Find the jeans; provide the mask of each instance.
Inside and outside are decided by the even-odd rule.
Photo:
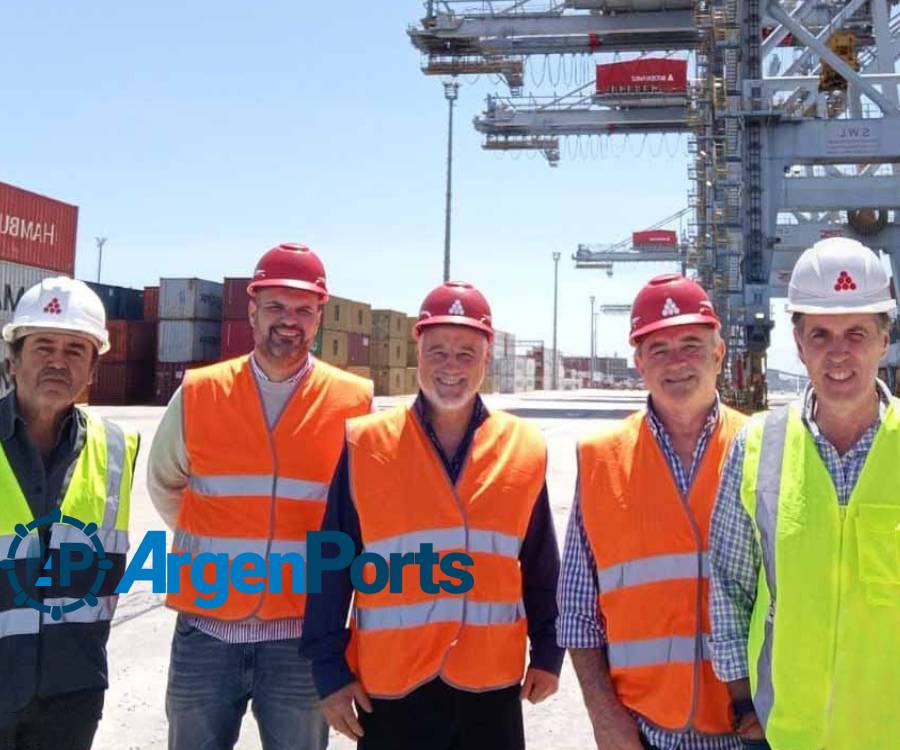
[[[35,696],[24,708],[12,714],[0,714],[0,750],[89,750],[101,716],[105,694],[105,690],[85,690],[43,698]]]
[[[205,634],[188,624],[179,615],[173,639],[165,710],[169,721],[169,750],[231,750],[237,741],[243,716],[250,701],[264,750],[325,750],[328,742],[328,728],[320,709],[312,678],[310,661],[299,655],[299,639],[243,644],[229,644]]]

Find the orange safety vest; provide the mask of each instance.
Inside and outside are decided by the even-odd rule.
[[[427,593],[421,587],[419,566],[404,565],[402,592],[392,594],[387,587],[374,595],[356,591],[347,659],[369,695],[396,699],[438,676],[451,685],[469,691],[488,691],[520,683],[524,670],[527,629],[518,554],[545,479],[546,449],[538,428],[503,412],[492,412],[475,433],[466,463],[455,487],[412,407],[401,407],[348,422],[348,443],[351,489],[359,519],[364,552],[373,552],[388,560],[391,553],[418,553],[422,543],[431,543],[438,556],[461,551],[471,556],[474,587],[465,594]],[[434,581],[451,580],[434,567]]]
[[[183,491],[172,552],[228,554],[229,566],[237,555],[250,552],[265,557],[268,564],[273,553],[301,555],[306,560],[306,533],[319,529],[324,513],[329,486],[343,447],[345,420],[371,411],[372,383],[317,360],[292,396],[271,433],[248,355],[188,372],[182,387],[185,445],[191,473],[188,487]],[[212,610],[196,606],[196,597],[210,598],[209,592],[201,593],[191,583],[189,567],[180,568],[180,591],[167,594],[167,605],[177,610],[234,622],[254,617],[265,620],[303,617],[306,594],[292,593],[292,574],[304,572],[295,556],[281,565],[282,585],[280,594],[265,589],[258,594],[240,593],[229,586],[227,603]],[[216,572],[210,564],[204,568],[204,578],[211,583]]]
[[[608,639],[607,656],[615,691],[622,703],[661,728],[674,731],[691,729],[708,734],[730,734],[730,699],[726,686],[715,677],[710,660],[708,533],[710,520],[721,473],[729,446],[747,417],[722,405],[719,417],[686,499],[681,496],[659,444],[654,437],[643,412],[632,415],[614,429],[580,442],[578,449],[580,499],[586,532],[596,563],[599,590],[598,613],[602,613]]]

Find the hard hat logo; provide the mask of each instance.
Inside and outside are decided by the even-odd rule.
[[[664,317],[668,317],[681,314],[681,310],[672,298],[668,297],[666,300],[662,309],[661,315]]]
[[[465,310],[460,300],[456,299],[450,307],[447,314],[454,315],[465,316]]]
[[[849,291],[856,290],[857,286],[850,275],[845,271],[841,271],[834,286],[834,290],[838,292],[843,291]]]
[[[45,313],[58,315],[62,313],[62,308],[58,298],[54,297],[48,304],[44,306],[43,311]]]

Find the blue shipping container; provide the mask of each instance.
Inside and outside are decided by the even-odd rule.
[[[114,320],[143,320],[143,290],[104,284],[88,281],[84,282],[100,297],[106,311],[107,319]]]

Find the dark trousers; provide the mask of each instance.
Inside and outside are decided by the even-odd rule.
[[[400,699],[392,700],[372,699],[373,711],[370,715],[357,707],[364,735],[357,744],[358,750],[524,750],[524,731],[519,686],[478,693],[457,690],[437,678]]]
[[[101,717],[105,690],[85,690],[44,698],[36,697],[22,709],[12,714],[0,715],[0,750],[89,750]]]

